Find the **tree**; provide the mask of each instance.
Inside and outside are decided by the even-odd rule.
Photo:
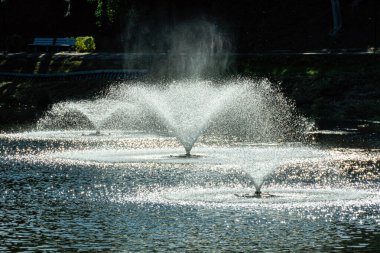
[[[128,1],[118,0],[86,0],[90,3],[95,3],[96,5],[95,16],[97,20],[96,24],[101,31],[105,31],[113,28],[114,25],[121,21],[122,17],[123,17],[126,10],[126,6]]]
[[[66,0],[64,1],[68,3],[66,12],[65,17],[69,16],[70,14],[71,4],[71,0]]]
[[[342,28],[342,17],[341,12],[340,1],[338,0],[331,0],[331,4],[333,21],[333,28],[331,32],[330,33],[331,36],[336,37]]]

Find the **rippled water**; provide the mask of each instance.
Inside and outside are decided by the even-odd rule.
[[[199,155],[189,159],[177,155],[184,153],[173,138],[146,134],[138,132],[111,132],[101,136],[92,136],[86,132],[31,132],[0,135],[1,152],[0,163],[0,252],[25,251],[187,251],[334,251],[338,252],[375,250],[380,247],[380,153],[372,135],[370,148],[355,147],[351,141],[347,147],[337,142],[333,147],[330,137],[326,147],[317,142],[314,146],[305,147],[297,145],[282,148],[292,150],[294,159],[281,160],[275,171],[269,173],[263,191],[275,195],[271,198],[246,198],[240,196],[252,192],[249,172],[226,160],[242,151],[270,153],[274,151],[271,145],[250,145],[238,143],[228,143],[220,144],[220,140],[203,138],[194,148],[193,153]]]

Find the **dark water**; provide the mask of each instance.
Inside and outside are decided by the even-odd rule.
[[[320,204],[315,206],[275,207],[261,206],[253,207],[180,204],[173,202],[157,202],[152,199],[146,201],[129,201],[123,198],[141,192],[151,193],[169,187],[185,186],[190,189],[198,185],[209,185],[217,187],[223,185],[244,187],[248,182],[242,173],[233,170],[220,172],[214,168],[210,170],[184,165],[163,164],[151,166],[147,164],[128,164],[64,163],[31,159],[19,159],[21,155],[32,154],[37,158],[42,151],[85,145],[77,142],[15,139],[2,136],[0,140],[2,146],[0,164],[0,252],[51,252],[76,251],[91,252],[100,251],[105,252],[196,251],[228,251],[237,252],[268,251],[272,252],[287,251],[349,252],[378,250],[380,246],[380,212],[379,199],[347,205],[340,203],[333,205]],[[316,141],[331,148],[339,147],[343,149],[348,149],[343,143],[349,143],[349,148],[355,145],[355,138],[362,140],[368,138],[368,152],[376,155],[377,135],[360,133],[360,135],[327,137],[320,135]],[[379,189],[379,160],[372,160],[370,171],[375,176],[362,182],[357,178],[347,180],[361,189]],[[359,171],[369,164],[363,166],[359,161],[351,165],[353,170]],[[279,176],[274,178],[274,185],[284,184]],[[91,141],[87,146],[100,145]]]

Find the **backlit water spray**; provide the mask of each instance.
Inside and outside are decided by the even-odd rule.
[[[84,100],[58,103],[38,123],[39,129],[56,128],[61,128],[69,122],[74,122],[74,128],[82,124],[84,128],[92,126],[98,134],[101,128],[106,128],[130,130],[140,130],[173,136],[184,148],[186,157],[192,157],[191,152],[198,139],[202,136],[215,138],[223,142],[234,139],[242,142],[265,143],[282,143],[292,141],[302,141],[305,137],[304,133],[310,126],[307,120],[298,114],[293,103],[282,95],[276,86],[264,79],[234,78],[214,78],[207,80],[201,77],[215,75],[225,69],[228,56],[226,49],[228,44],[217,30],[215,25],[203,21],[181,25],[172,34],[173,43],[168,63],[173,76],[178,77],[172,81],[126,82],[111,87],[105,96],[92,100]],[[263,162],[255,160],[251,162],[251,154],[235,152],[235,157],[228,158],[239,163],[244,171],[248,171],[251,176],[256,175],[252,181],[258,196],[265,178],[260,174],[273,172],[280,163],[275,159],[267,159]],[[263,159],[269,155],[272,150],[260,154]],[[288,151],[286,156],[293,156]]]

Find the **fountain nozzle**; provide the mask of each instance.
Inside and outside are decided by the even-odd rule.
[[[190,154],[191,148],[185,148],[186,154],[185,155],[186,157],[190,157],[192,155]]]

